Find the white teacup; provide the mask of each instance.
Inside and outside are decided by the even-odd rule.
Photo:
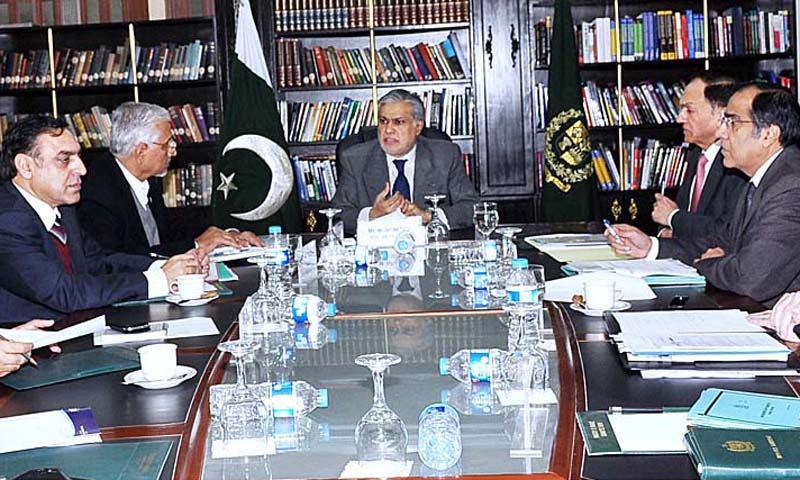
[[[181,300],[191,300],[200,298],[204,292],[205,275],[201,274],[188,274],[178,276],[170,285],[170,291],[174,294],[178,294]]]
[[[177,345],[170,343],[162,343],[149,345],[138,348],[141,368],[144,378],[148,381],[161,381],[170,379],[174,377],[177,367]]]
[[[599,279],[584,282],[584,286],[583,290],[584,296],[584,302],[587,309],[594,310],[607,310],[613,308],[617,301],[622,299],[623,292],[620,290],[616,290],[614,280],[603,280]]]

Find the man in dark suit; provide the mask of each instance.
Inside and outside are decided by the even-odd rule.
[[[789,89],[762,84],[748,84],[741,87],[731,98],[726,108],[724,120],[726,126],[721,135],[725,166],[741,171],[751,179],[738,201],[728,226],[716,228],[707,236],[690,238],[653,239],[634,227],[623,225],[615,226],[620,238],[616,240],[610,232],[606,233],[616,251],[639,258],[676,258],[688,264],[694,263],[698,271],[715,287],[750,297],[771,307],[783,293],[800,289],[800,158],[800,106]]]
[[[400,211],[407,216],[416,215],[422,217],[424,223],[431,221],[431,213],[424,208],[426,195],[441,194],[448,196],[441,204],[437,215],[453,229],[472,226],[472,206],[479,199],[465,172],[460,150],[455,143],[419,137],[424,125],[424,108],[418,96],[398,88],[386,94],[379,101],[378,139],[351,147],[343,152],[340,161],[340,177],[332,206],[341,209],[346,232],[355,232],[358,220],[367,221]]]
[[[153,253],[169,257],[197,246],[207,253],[219,246],[230,245],[234,246],[263,245],[259,238],[249,232],[227,231],[211,226],[195,239],[183,237],[168,226],[161,183],[157,178],[165,175],[171,158],[176,154],[176,144],[170,132],[170,113],[161,106],[145,103],[125,102],[113,111],[109,155],[96,159],[91,163],[83,180],[82,198],[77,208],[81,224],[104,248],[125,253],[144,254]]]
[[[5,135],[0,166],[0,272],[0,323],[60,316],[77,310],[102,307],[121,300],[168,295],[170,282],[180,274],[207,271],[206,255],[194,250],[174,257],[165,262],[154,262],[150,257],[106,252],[80,228],[73,205],[80,200],[81,178],[86,172],[80,157],[80,147],[63,120],[44,116],[31,116],[13,125]]]
[[[660,238],[681,237],[698,237],[709,233],[714,224],[725,224],[730,219],[737,199],[747,180],[739,171],[724,167],[719,137],[723,128],[722,118],[725,107],[736,86],[732,79],[711,74],[703,74],[692,79],[687,86],[682,97],[678,122],[682,124],[685,141],[692,145],[688,155],[688,169],[686,177],[677,194],[677,203],[664,195],[656,194],[656,200],[652,215],[653,221],[665,227],[659,233]]]

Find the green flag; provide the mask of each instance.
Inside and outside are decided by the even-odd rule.
[[[302,217],[293,172],[270,78],[259,37],[248,0],[240,0],[235,50],[231,65],[231,84],[225,108],[225,117],[220,136],[222,154],[215,168],[213,205],[214,225],[251,230],[258,234],[266,233],[269,225],[281,225],[284,232],[301,232]]]
[[[582,107],[580,80],[570,4],[568,0],[555,0],[551,55],[548,82],[549,88],[548,123],[545,136],[544,183],[542,202],[544,220],[548,222],[593,220],[596,198],[596,184],[586,120]]]

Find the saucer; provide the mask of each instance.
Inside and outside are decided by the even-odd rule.
[[[632,305],[628,302],[622,301],[618,301],[613,307],[608,309],[602,310],[597,310],[587,309],[582,306],[573,303],[569,305],[572,310],[576,311],[588,316],[602,316],[604,312],[610,312],[623,311],[629,309]]]
[[[203,297],[194,300],[182,301],[179,295],[169,295],[164,299],[168,302],[180,306],[188,306],[186,307],[200,306],[204,305],[220,297],[217,292],[213,292],[213,295],[209,295],[210,292],[206,292]]]
[[[193,367],[179,365],[176,369],[175,376],[171,379],[156,381],[149,381],[145,379],[142,370],[136,370],[125,375],[122,383],[133,384],[146,389],[164,389],[176,386],[183,382],[192,378],[198,373]]]

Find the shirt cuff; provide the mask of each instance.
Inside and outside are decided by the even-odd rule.
[[[674,228],[672,224],[672,220],[675,215],[679,212],[679,209],[674,209],[669,215],[667,219],[667,223],[669,227],[669,228],[674,230]]]
[[[153,262],[147,270],[143,272],[147,280],[148,286],[148,298],[163,297],[169,295],[169,286],[165,272],[162,268],[166,261],[158,260]]]
[[[654,260],[658,257],[659,249],[659,241],[657,237],[651,237],[651,246],[645,258],[647,260]]]
[[[361,209],[358,216],[357,221],[368,222],[370,219],[369,215],[371,210],[371,207],[366,207],[362,209]]]

